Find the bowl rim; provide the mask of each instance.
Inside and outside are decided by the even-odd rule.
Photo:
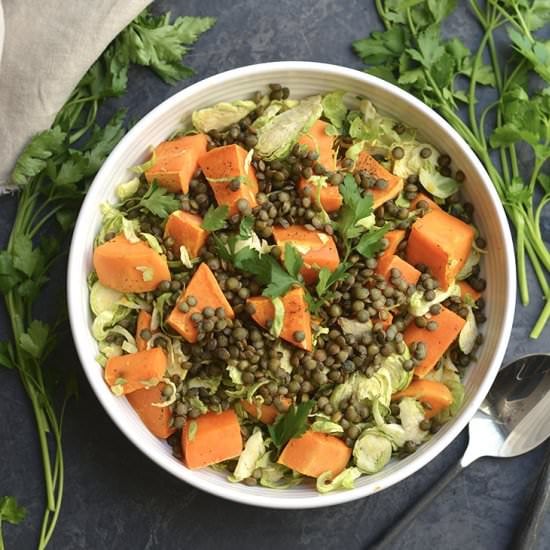
[[[487,394],[502,363],[512,327],[516,297],[515,263],[512,238],[504,210],[488,174],[478,158],[461,136],[438,114],[414,96],[396,86],[381,79],[358,70],[325,63],[305,61],[278,61],[244,66],[211,76],[189,86],[169,97],[150,111],[134,125],[113,150],[96,175],[80,210],[71,242],[67,273],[67,294],[70,325],[78,356],[87,378],[97,398],[114,423],[133,444],[158,465],[171,474],[195,487],[222,498],[239,503],[269,508],[290,509],[306,509],[329,506],[357,500],[389,487],[403,480],[419,470],[444,450],[459,434],[469,422]],[[104,380],[96,375],[98,365],[94,358],[85,356],[82,350],[81,340],[90,335],[78,325],[79,306],[78,295],[86,278],[82,273],[82,252],[79,246],[80,236],[87,228],[87,212],[98,205],[92,203],[92,189],[97,186],[120,160],[118,156],[125,142],[131,141],[140,134],[155,120],[190,96],[207,91],[210,86],[234,80],[263,75],[282,70],[290,72],[313,73],[336,77],[347,77],[362,81],[365,85],[395,96],[438,126],[457,144],[473,166],[492,202],[497,214],[495,221],[504,241],[504,258],[506,269],[507,294],[504,298],[505,303],[500,335],[487,373],[473,395],[470,402],[452,422],[437,442],[374,485],[367,485],[346,491],[338,491],[324,495],[316,494],[299,498],[263,495],[231,491],[231,484],[219,485],[195,476],[194,472],[169,457],[152,452],[147,443],[141,440],[138,434],[127,428],[104,397]]]

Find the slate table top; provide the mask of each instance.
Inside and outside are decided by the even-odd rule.
[[[424,468],[401,483],[369,498],[340,506],[302,511],[282,511],[249,507],[213,497],[171,477],[133,447],[106,416],[84,377],[68,333],[55,359],[78,374],[81,397],[72,403],[65,420],[64,443],[66,466],[66,492],[60,519],[50,548],[58,549],[170,549],[174,548],[259,550],[264,548],[305,549],[364,549],[391,524],[461,456],[468,440],[464,431],[448,448]],[[351,50],[350,43],[381,27],[371,1],[354,0],[279,0],[275,3],[258,0],[176,0],[155,2],[154,10],[190,15],[210,15],[219,18],[216,27],[204,36],[184,61],[195,69],[197,75],[174,88],[165,85],[143,69],[131,70],[129,93],[110,108],[127,107],[132,118],[138,119],[170,95],[196,81],[225,70],[254,63],[281,60],[308,60],[332,63],[360,69],[361,63]],[[395,545],[394,549],[421,550],[428,548],[501,550],[510,546],[536,481],[544,451],[541,447],[524,456],[508,460],[480,459],[459,476]],[[34,548],[43,505],[42,474],[31,409],[14,373],[0,370],[0,494],[15,494],[28,509],[29,516],[22,526],[4,526],[7,550],[21,550]],[[527,336],[542,303],[534,298],[527,309],[518,303],[512,336],[507,351],[507,361],[527,352],[550,351],[549,328],[537,342]],[[464,1],[443,30],[450,36],[458,36],[471,47],[478,43],[480,33]],[[0,200],[0,247],[6,243],[16,206],[16,199],[3,196]],[[61,268],[50,288],[45,307],[54,307],[64,295],[64,272]],[[550,514],[543,525],[540,549],[550,547]],[[0,340],[8,336],[8,323],[4,312],[0,310]],[[543,222],[547,232],[550,221],[548,214]]]

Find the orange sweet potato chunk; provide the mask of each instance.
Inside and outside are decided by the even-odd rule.
[[[317,478],[323,473],[329,471],[335,476],[345,469],[350,459],[352,451],[342,440],[337,437],[315,431],[307,431],[301,437],[292,439],[287,443],[280,456],[278,462],[306,476]]]
[[[475,232],[473,227],[440,209],[429,212],[413,224],[409,235],[406,254],[408,262],[413,265],[424,264],[429,267],[433,276],[437,278],[443,291],[448,288],[464,265],[471,251]]]
[[[436,331],[430,331],[425,328],[420,328],[413,322],[406,328],[403,335],[405,343],[409,346],[414,342],[424,342],[427,347],[427,353],[425,359],[420,362],[415,369],[415,375],[421,378],[430,372],[457,337],[465,324],[465,320],[450,310],[442,306],[439,315],[432,315],[432,319],[436,321],[438,325]]]
[[[176,430],[169,424],[172,417],[172,411],[170,407],[158,407],[153,405],[153,403],[162,403],[162,394],[165,384],[162,382],[155,387],[148,389],[146,388],[137,390],[127,395],[127,399],[148,429],[157,437],[164,439],[168,438]]]
[[[119,234],[114,238],[100,245],[94,250],[93,259],[94,268],[101,283],[106,286],[124,293],[134,293],[147,292],[155,289],[162,280],[171,280],[171,277],[166,258],[155,251],[144,241],[133,243],[129,242],[123,234]]]
[[[215,308],[222,307],[225,311],[227,317],[233,319],[234,317],[234,312],[224,295],[214,275],[206,263],[201,263],[184,291],[181,295],[167,319],[169,326],[179,333],[189,342],[193,343],[197,341],[198,329],[190,317],[196,312],[200,312],[206,307],[211,307]],[[190,296],[195,297],[197,304],[189,308],[188,312],[182,312],[178,307],[181,302],[186,300]]]
[[[304,145],[310,150],[318,152],[319,156],[318,161],[326,170],[331,171],[336,170],[336,155],[333,149],[335,137],[333,136],[327,135],[326,130],[328,123],[318,119],[309,130],[298,139],[298,144]]]
[[[191,469],[201,468],[240,456],[243,443],[238,418],[234,410],[229,409],[221,413],[210,412],[192,420],[188,420],[182,433],[182,446],[185,465]]]
[[[173,252],[179,257],[180,246],[185,246],[188,251],[191,258],[198,257],[201,249],[206,243],[208,236],[208,232],[201,227],[203,220],[200,215],[195,214],[179,210],[172,213],[168,218],[165,228],[165,236],[170,236],[174,241]]]
[[[248,152],[238,144],[231,144],[210,150],[199,159],[199,164],[213,191],[218,205],[228,205],[230,216],[238,212],[237,202],[241,199],[246,199],[251,209],[257,206],[256,195],[259,190],[254,168],[251,164],[245,174],[245,162]],[[238,190],[232,191],[229,184],[236,178],[240,178],[240,186]]]
[[[311,352],[313,346],[312,339],[311,318],[305,298],[304,288],[300,287],[288,291],[282,298],[283,305],[285,310],[282,330],[280,334],[281,338],[297,347]],[[255,296],[246,301],[254,306],[255,312],[251,317],[261,326],[266,328],[268,321],[274,320],[275,310],[271,299],[264,296]],[[301,341],[297,341],[294,336],[297,331],[304,332],[305,338]]]
[[[159,348],[152,348],[152,349],[144,351],[112,357],[107,362],[104,373],[105,380],[110,387],[116,386],[120,386],[123,394],[128,394],[141,389],[150,384],[154,379],[161,380],[165,373],[168,364],[165,352]]]
[[[198,159],[205,154],[207,149],[207,137],[203,134],[185,136],[161,143],[154,149],[155,164],[144,173],[148,183],[156,182],[174,193],[187,193],[189,189],[189,184],[198,166]]]
[[[388,186],[384,189],[373,188],[368,190],[373,196],[373,208],[377,208],[387,201],[396,197],[402,191],[404,184],[402,178],[394,175],[385,168],[375,159],[364,150],[359,155],[355,167],[355,171],[366,171],[373,177],[377,179],[382,179],[388,181]]]

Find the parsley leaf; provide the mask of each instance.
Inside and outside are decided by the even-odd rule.
[[[15,267],[13,256],[7,251],[0,251],[0,291],[2,294],[6,294],[12,290],[18,283],[22,281],[22,276]]]
[[[235,268],[250,274],[254,276],[259,283],[266,286],[262,294],[269,297],[274,298],[284,295],[293,285],[302,285],[299,279],[288,272],[274,257],[269,254],[260,254],[257,250],[247,247],[241,249],[235,253],[234,248],[236,242],[236,238],[231,239],[226,243],[222,242],[221,239],[217,239],[216,245],[217,251],[221,258],[232,263]],[[294,270],[298,262],[293,261],[291,266]]]
[[[215,24],[215,19],[210,17],[179,17],[171,24],[169,12],[162,16],[156,16],[144,11],[124,32],[121,38],[122,42],[126,45],[129,53],[129,60],[137,64],[149,66],[161,78],[167,83],[172,84],[193,74],[193,70],[182,64],[180,59],[188,52],[188,47],[194,43],[202,33],[210,29]]]
[[[16,368],[13,360],[13,350],[11,342],[0,342],[0,365],[11,369]]]
[[[349,174],[344,177],[344,181],[340,185],[340,189],[343,199],[343,205],[340,211],[338,219],[336,223],[336,227],[343,241],[347,256],[351,250],[351,245],[350,241],[358,236],[365,231],[364,227],[358,224],[358,222],[372,213],[373,199],[371,194],[367,193],[363,196],[353,176]]]
[[[341,263],[334,272],[325,267],[321,268],[316,286],[316,292],[319,298],[323,298],[330,288],[332,286],[338,282],[344,280],[347,276],[347,270],[349,266],[347,263]]]
[[[33,358],[38,359],[45,353],[49,337],[49,326],[39,320],[33,320],[30,324],[28,331],[20,335],[19,344],[23,350],[30,354]]]
[[[226,222],[228,215],[229,209],[227,205],[221,205],[217,207],[210,206],[204,217],[203,221],[201,226],[204,230],[213,232],[222,229],[226,227]]]
[[[139,206],[145,208],[155,215],[164,219],[171,213],[179,208],[180,202],[166,188],[158,186],[158,184],[154,181],[143,197],[140,199]]]
[[[293,404],[285,414],[279,415],[274,424],[268,426],[268,430],[274,444],[278,450],[282,449],[290,439],[299,437],[304,434],[307,429],[307,418],[315,403],[312,399],[304,403],[297,405]]]
[[[30,277],[34,274],[42,260],[42,255],[39,249],[33,249],[32,239],[25,235],[18,235],[14,242],[13,253],[13,263],[14,267],[29,277]]]
[[[48,159],[61,152],[65,146],[66,134],[58,126],[54,126],[52,129],[44,131],[36,135],[28,144],[18,159],[11,175],[11,180],[17,185],[24,185],[28,183],[29,179],[38,174],[46,167]]]
[[[292,245],[286,242],[284,252],[284,259],[283,261],[285,268],[291,277],[297,280],[300,270],[303,265],[303,258],[299,251]]]
[[[246,240],[252,236],[253,229],[255,221],[253,217],[248,214],[241,219],[239,227],[239,236],[241,240]]]
[[[386,233],[390,230],[391,226],[389,224],[385,224],[384,226],[372,229],[363,235],[356,246],[356,250],[362,255],[367,258],[371,258],[375,257],[377,253],[383,250],[382,239]]]
[[[339,264],[336,270],[332,271],[325,267],[320,269],[317,283],[315,288],[318,299],[316,300],[312,297],[308,300],[308,304],[310,312],[315,315],[318,311],[326,302],[332,298],[333,294],[330,290],[331,287],[337,283],[347,278],[347,269],[350,267],[347,261]]]
[[[26,509],[23,507],[18,505],[15,498],[10,496],[4,496],[0,498],[0,525],[2,521],[6,521],[12,524],[19,524],[25,519],[26,515]]]

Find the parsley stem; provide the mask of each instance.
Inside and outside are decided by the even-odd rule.
[[[543,294],[547,294],[550,288],[547,281],[546,276],[544,272],[540,262],[529,240],[526,240],[526,249],[533,267],[536,276]]]
[[[489,4],[493,6],[506,20],[514,26],[521,32],[523,32],[522,26],[517,22],[515,18],[511,15],[501,6],[496,2],[499,0],[487,0]]]
[[[535,211],[535,223],[534,221],[535,228],[540,239],[543,240],[540,230],[541,219],[542,212],[545,206],[550,203],[550,193],[547,193],[541,200],[538,206]]]
[[[518,284],[521,300],[523,305],[526,306],[529,304],[529,295],[526,276],[525,255],[525,229],[524,218],[518,210],[514,210],[514,224],[516,228],[516,256],[518,275]]]
[[[32,229],[27,234],[32,238],[39,232],[44,225],[46,223],[60,211],[65,207],[61,203],[50,210],[47,214],[43,216],[41,220],[35,224],[33,224]]]
[[[530,334],[531,338],[535,339],[539,337],[550,319],[550,291],[546,291],[544,298],[546,303]]]
[[[381,0],[375,0],[375,4],[377,12],[379,17],[382,21],[386,29],[388,30],[391,28],[391,24],[385,16],[385,10]]]
[[[486,136],[485,134],[486,118],[489,112],[499,105],[500,101],[496,101],[491,103],[484,108],[481,114],[480,119],[479,125],[480,129],[480,139],[486,147]]]
[[[477,72],[481,59],[483,53],[485,49],[490,36],[492,35],[492,27],[486,30],[473,61],[470,76],[468,99],[468,109],[470,124],[473,132],[476,136],[478,140],[482,141],[482,146],[486,148],[485,138],[481,139],[482,134],[478,125],[478,119],[476,109],[476,100]]]

